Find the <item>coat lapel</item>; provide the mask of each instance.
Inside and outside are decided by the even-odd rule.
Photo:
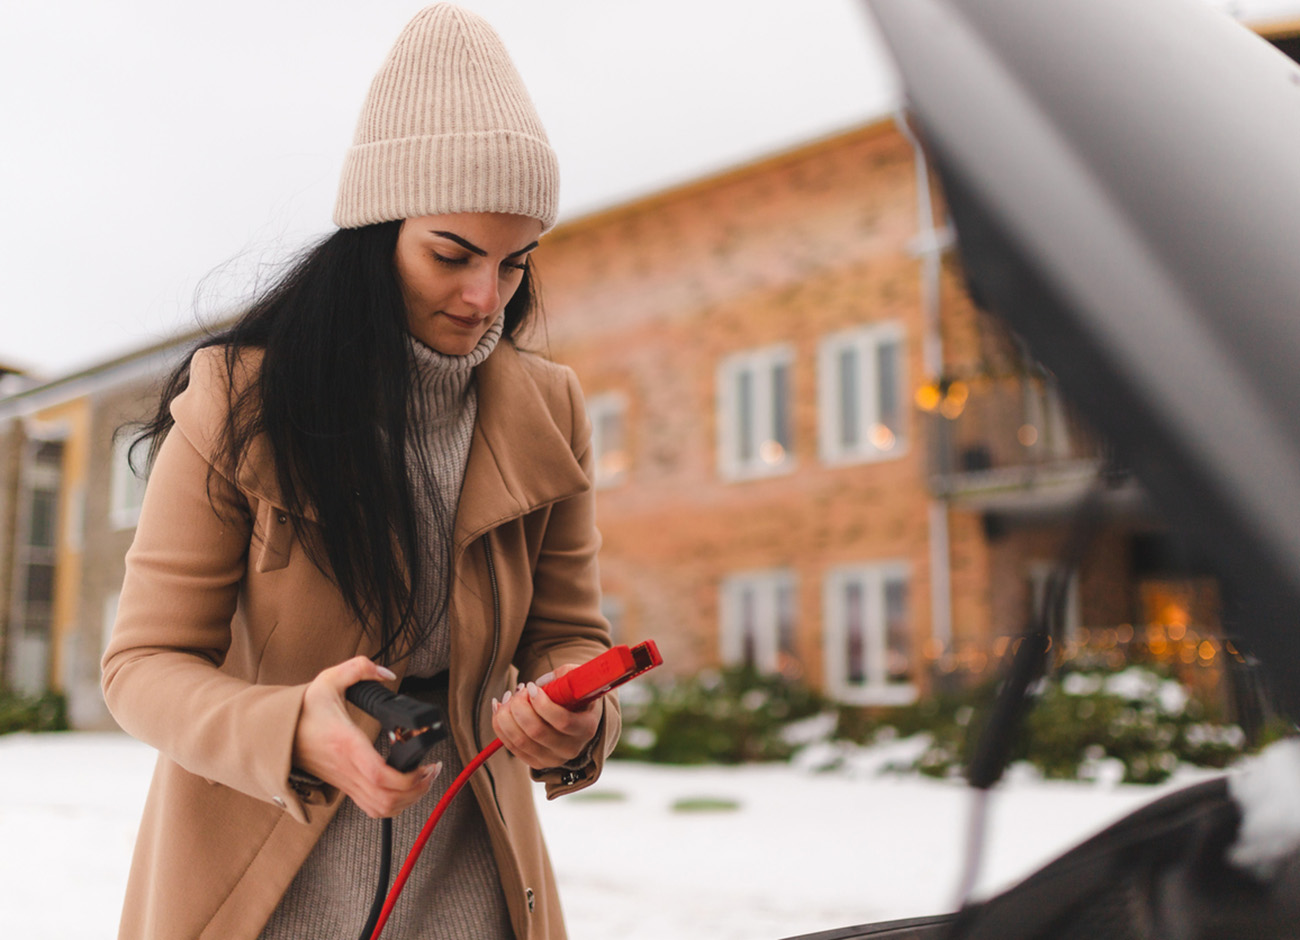
[[[570,429],[559,425],[566,415],[554,415],[523,357],[510,343],[503,340],[476,371],[478,414],[458,509],[454,541],[458,551],[488,530],[536,509],[585,491],[591,485],[572,449]],[[566,404],[570,415],[574,414],[572,403]]]

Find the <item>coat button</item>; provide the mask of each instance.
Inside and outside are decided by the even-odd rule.
[[[527,906],[530,913],[534,912],[535,908],[535,894],[532,888],[526,888],[526,894]]]
[[[287,515],[283,513],[279,513],[277,517],[277,521],[281,524],[287,523]]]
[[[287,808],[287,804],[283,798],[279,796],[275,796],[272,801],[275,805],[282,809]]]

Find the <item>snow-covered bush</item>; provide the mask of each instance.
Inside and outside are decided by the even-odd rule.
[[[643,681],[623,688],[624,731],[615,757],[676,764],[733,763],[795,759],[809,770],[917,772],[936,777],[959,777],[968,763],[997,692],[991,680],[969,688],[944,690],[902,708],[864,708],[832,704],[796,681],[735,669],[708,672],[659,684]],[[1182,765],[1223,768],[1247,751],[1246,735],[1177,681],[1148,666],[1131,665],[1121,671],[1071,671],[1039,682],[1010,758],[1024,770],[1047,778],[1091,780],[1101,783],[1159,783]],[[888,749],[894,741],[908,742],[906,747]]]
[[[777,676],[763,676],[748,668],[703,672],[697,675],[658,683],[643,681],[625,687],[621,695],[624,729],[615,757],[675,764],[738,763],[789,759],[806,740],[809,729],[798,724],[817,715],[825,709],[823,700],[803,684]]]
[[[1216,719],[1200,700],[1190,695],[1182,685],[1144,666],[1130,666],[1120,672],[1071,672],[1039,682],[1011,757],[1032,764],[1046,778],[1158,784],[1168,778],[1181,763],[1222,769],[1244,753],[1247,740],[1239,727]],[[916,770],[936,776],[949,776],[961,770],[982,727],[993,690],[985,687],[972,693],[979,716],[970,728],[956,729],[953,723],[936,727],[931,749],[917,762]]]

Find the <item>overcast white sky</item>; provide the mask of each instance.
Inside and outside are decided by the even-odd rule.
[[[339,168],[370,79],[405,22],[425,4],[420,0],[236,0],[199,4],[171,0],[0,0],[0,360],[52,377],[171,335],[227,309],[252,285],[259,263],[274,263],[328,230]],[[561,157],[563,218],[618,203],[888,114],[895,104],[894,78],[861,0],[464,0],[496,26],[514,56]],[[1300,0],[1202,0],[1249,19],[1296,15]]]
[[[195,325],[195,289],[201,285],[199,314],[219,313],[251,284],[258,263],[277,261],[329,227],[337,176],[370,78],[421,0],[229,0],[204,4],[159,0],[4,0],[0,5],[0,359],[52,377]],[[561,158],[563,217],[572,217],[887,114],[893,103],[892,76],[859,0],[655,0],[465,0],[499,30],[525,78]]]

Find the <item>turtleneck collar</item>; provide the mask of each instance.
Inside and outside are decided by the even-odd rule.
[[[503,317],[499,316],[483,335],[474,349],[466,355],[449,355],[438,352],[412,336],[409,340],[412,353],[412,383],[410,393],[416,404],[416,413],[422,422],[445,420],[468,405],[472,409],[472,388],[473,370],[489,357],[501,337]]]
[[[466,355],[449,355],[441,353],[423,343],[412,335],[409,337],[415,363],[423,375],[429,376],[460,372],[468,372],[482,363],[492,351],[501,337],[503,329],[504,314],[500,314],[493,322],[481,338],[475,348]]]

